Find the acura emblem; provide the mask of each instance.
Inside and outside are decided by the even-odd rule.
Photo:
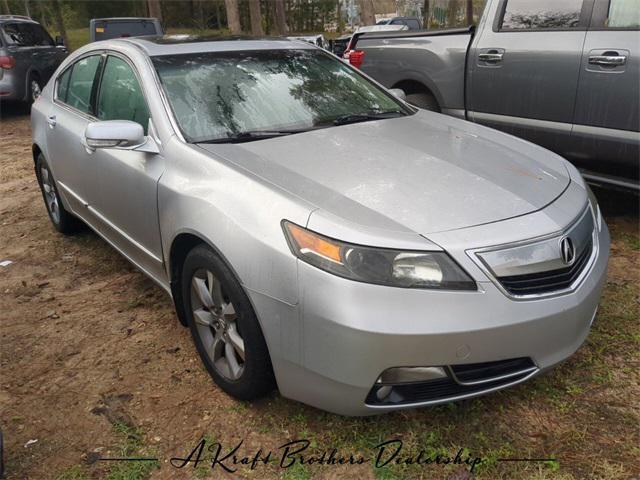
[[[571,265],[575,259],[575,249],[572,241],[570,237],[566,237],[561,240],[560,245],[561,254],[563,262],[567,265]]]

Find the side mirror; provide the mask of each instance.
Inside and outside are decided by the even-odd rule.
[[[406,101],[406,94],[403,89],[397,88],[391,88],[393,89],[389,89],[389,92],[396,97],[403,101]]]
[[[139,124],[135,122],[124,120],[108,120],[89,123],[85,131],[86,146],[92,149],[103,148],[127,148],[131,149],[144,144],[147,140],[144,134],[143,127]]]
[[[55,38],[55,45],[58,46],[66,46],[65,43],[64,37],[57,35]]]

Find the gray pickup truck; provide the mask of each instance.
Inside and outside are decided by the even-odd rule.
[[[493,127],[524,138],[558,153],[577,165],[589,181],[639,191],[640,136],[640,11],[638,0],[488,0],[477,27],[451,30],[412,32],[375,33],[354,36],[345,57],[388,88],[401,88],[406,92],[408,101],[420,107],[439,111]]]

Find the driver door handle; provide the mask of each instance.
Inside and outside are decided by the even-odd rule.
[[[621,66],[626,64],[627,57],[622,55],[594,55],[589,57],[589,64],[593,65],[608,66]]]
[[[47,122],[51,128],[55,127],[56,123],[56,116],[54,115],[52,115],[47,117]]]
[[[503,58],[503,54],[501,53],[481,53],[478,57],[480,61],[487,62],[496,63],[501,62]]]

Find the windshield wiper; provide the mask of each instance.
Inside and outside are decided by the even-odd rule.
[[[356,114],[343,115],[334,119],[332,123],[337,126],[368,121],[384,119],[396,117],[406,115],[401,111],[393,110],[391,111],[375,111],[366,113]]]
[[[308,129],[293,129],[289,130],[259,130],[242,132],[231,134],[226,137],[217,138],[195,142],[196,143],[204,143],[208,144],[223,143],[240,143],[253,141],[288,135],[307,131]]]

